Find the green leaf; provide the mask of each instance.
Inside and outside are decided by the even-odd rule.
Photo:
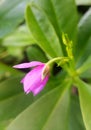
[[[88,71],[91,67],[91,56],[88,57],[88,58],[80,68],[78,68],[77,72],[80,74],[86,71],[87,69]]]
[[[19,94],[20,95],[17,94],[14,96],[10,98],[8,98],[5,100],[0,101],[0,121],[5,120],[11,119],[14,118],[26,108],[31,104],[32,101],[33,103],[33,99],[32,95],[26,95],[23,93]]]
[[[26,50],[28,58],[30,61],[32,60],[44,62],[47,62],[47,57],[46,57],[44,52],[37,46],[30,46],[32,47],[28,47]]]
[[[91,86],[87,84],[79,79],[76,79],[76,83],[78,87],[79,95],[81,110],[82,114],[84,123],[86,128],[86,130],[91,130],[91,114],[90,116],[91,108]]]
[[[90,6],[91,4],[91,0],[75,0],[77,5],[79,6],[80,5],[85,5],[88,6],[86,5]]]
[[[87,59],[87,58],[91,53],[91,7],[84,15],[81,19],[78,25],[78,40],[76,46],[75,55],[78,62],[81,60],[83,64],[83,61]]]
[[[18,76],[16,77],[10,78],[1,83],[0,84],[0,100],[6,99],[11,97],[22,92],[23,90],[22,89],[22,85],[20,84],[20,80],[22,76]],[[12,88],[12,86],[13,86],[13,87]]]
[[[70,112],[70,121],[69,126],[70,124],[69,129],[70,130],[85,130],[85,129],[82,117],[81,113],[80,106],[79,102],[78,97],[77,95],[71,95],[71,99]]]
[[[7,75],[6,76],[6,77],[11,76],[22,74],[23,73],[19,71],[14,69],[11,67],[1,62],[0,63],[0,75],[3,74]]]
[[[22,78],[18,76],[17,78],[11,78],[5,81],[0,84],[0,121],[6,120],[14,118],[28,106],[32,103],[33,99],[33,96],[31,94],[29,95],[24,94],[23,90],[20,84],[20,79]]]
[[[23,47],[18,46],[20,47],[14,46],[7,46],[7,52],[9,56],[13,56],[17,58],[17,61],[21,61],[22,60],[24,55],[23,54],[23,49],[24,51]],[[13,44],[12,43],[12,45],[13,45]],[[7,60],[7,57],[6,58]]]
[[[86,44],[86,47],[85,45],[84,51],[80,59],[80,56],[78,62],[81,66],[85,61],[86,63],[87,58],[91,55],[91,36]]]
[[[55,30],[57,35],[58,35],[60,42],[61,46],[63,46],[62,40],[61,35],[62,37],[62,32],[63,32],[67,33],[70,39],[71,39],[74,43],[76,39],[76,35],[77,21],[78,17],[76,8],[74,0],[49,0],[51,1],[47,0],[37,0],[32,2],[36,4],[43,9],[47,16],[53,26]]]
[[[3,0],[1,1],[0,2],[0,38],[1,38],[12,32],[24,19],[24,9],[26,5],[27,2],[29,2],[29,0],[24,1],[26,0],[19,1],[21,0],[10,1],[12,0]]]
[[[41,130],[39,129],[48,130],[67,130],[68,125],[68,121],[69,101],[69,96],[68,87],[70,86],[70,82],[68,81],[66,81],[65,85],[61,87],[58,87],[53,90],[49,92],[45,95],[40,98],[34,103],[30,106],[22,113],[8,126],[7,130],[26,130]]]
[[[91,69],[89,70],[88,70],[84,72],[80,75],[80,77],[86,79],[90,79],[91,77]]]
[[[52,25],[48,19],[48,18],[41,8],[36,6],[30,6],[28,5],[26,9],[26,20],[30,30],[32,33],[32,34],[36,40],[36,43],[51,57],[61,56],[62,54],[61,47],[59,41],[59,40]]]
[[[60,74],[55,76],[51,76],[48,82],[43,90],[44,91],[39,92],[41,93],[37,95],[34,97],[34,100],[37,100],[38,99],[43,95],[50,91],[51,91],[57,87],[61,86],[60,87],[66,86],[66,84],[67,80],[66,82],[67,78],[65,74],[62,74],[62,71]]]
[[[0,122],[0,130],[6,130],[6,127],[9,125],[10,121],[11,120],[5,120],[7,121]]]
[[[35,43],[35,41],[32,35],[32,33],[31,35],[26,26],[21,26],[11,34],[8,36],[4,38],[2,45],[8,47],[21,47],[29,45]]]

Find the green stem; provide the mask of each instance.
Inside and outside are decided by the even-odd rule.
[[[64,64],[70,59],[67,57],[58,57],[54,58],[47,62],[43,71],[43,73],[46,67],[47,66],[51,66],[52,63],[55,62],[59,65],[58,66],[62,67],[63,69],[69,73],[70,73],[69,70],[68,66],[66,65],[68,64]]]
[[[68,59],[67,57],[56,57],[58,58],[54,58],[46,63],[46,65],[49,65],[53,63],[53,62],[57,62],[61,60]]]

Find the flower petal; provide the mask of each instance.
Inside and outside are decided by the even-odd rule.
[[[23,81],[24,86],[24,90],[27,94],[28,93],[37,87],[40,86],[41,80],[41,73],[44,66],[40,66],[36,67],[27,74],[26,75],[23,79],[22,81]]]
[[[34,96],[35,96],[42,91],[47,82],[49,78],[49,74],[48,77],[47,75],[43,81],[42,81],[40,86],[32,90]]]
[[[31,61],[33,62],[24,63],[13,66],[15,68],[28,68],[37,66],[42,65],[44,65],[44,63],[36,61]]]

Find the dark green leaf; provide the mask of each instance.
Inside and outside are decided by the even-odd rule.
[[[83,63],[84,60],[88,58],[87,57],[91,54],[91,7],[81,19],[78,25],[78,39],[76,47],[75,54],[78,62],[79,61]]]
[[[88,70],[80,75],[81,78],[88,79],[86,78],[90,79],[91,77],[91,69]]]
[[[77,24],[77,20],[78,18],[75,4],[74,0],[64,0],[66,1],[62,0],[36,0],[32,2],[38,5],[43,9],[47,16],[53,26],[55,30],[57,35],[58,35],[61,45],[62,46],[63,46],[62,39],[61,41],[62,32],[63,32],[67,33],[70,39],[73,40],[74,43],[76,39],[76,32]],[[36,17],[38,17],[37,15]]]
[[[71,96],[71,100],[70,113],[70,125],[69,130],[85,130],[85,129],[82,117],[81,113],[80,106],[78,98],[78,96],[74,95]]]
[[[79,79],[76,79],[76,83],[78,87],[79,95],[81,110],[82,114],[84,123],[86,128],[86,130],[91,130],[91,114],[90,116],[91,108],[91,86],[87,84]]]
[[[24,10],[27,2],[31,1],[29,0],[25,0],[27,1],[23,0],[19,1],[21,0],[13,0],[15,1],[7,0],[1,0],[0,3],[0,38],[1,38],[13,31],[24,19]]]
[[[36,44],[37,42],[39,46],[51,57],[61,56],[62,54],[61,47],[59,41],[59,40],[52,25],[48,19],[46,15],[40,7],[34,6],[27,6],[26,11],[26,20],[30,30],[32,33],[32,34],[36,40]]]
[[[6,120],[14,118],[21,112],[29,105],[30,105],[33,100],[33,96],[32,95],[28,95],[24,94],[23,89],[20,84],[20,81],[21,77],[16,77],[18,78],[11,78],[5,81],[0,84],[0,121]]]
[[[3,74],[7,75],[5,76],[7,77],[13,75],[11,76],[17,75],[23,73],[19,71],[12,68],[12,67],[5,64],[1,62],[0,63],[0,75]]]
[[[20,113],[27,107],[31,104],[32,101],[33,103],[33,96],[31,95],[26,95],[23,93],[18,94],[20,95],[16,94],[16,95],[9,98],[5,99],[1,101],[0,102],[0,121],[14,118]]]
[[[47,57],[46,57],[44,52],[37,46],[30,46],[32,47],[28,47],[26,51],[27,53],[28,58],[30,61],[35,60],[36,61],[47,62]]]
[[[70,84],[70,82],[66,81],[65,85],[61,87],[58,87],[48,93],[47,94],[43,96],[33,104],[30,106],[11,123],[7,129],[8,130],[31,130],[50,130],[67,130],[68,124],[68,117],[69,99],[69,95],[68,88]]]
[[[20,76],[16,77],[10,78],[1,83],[0,84],[0,100],[3,100],[11,97],[22,92],[23,91],[22,86],[20,83],[20,80],[22,76]]]
[[[80,68],[77,69],[79,70],[77,70],[79,74],[80,74],[86,71],[87,69],[88,71],[91,67],[91,56],[88,57],[88,58]]]

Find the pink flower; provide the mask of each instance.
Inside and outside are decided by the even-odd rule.
[[[23,82],[24,87],[24,91],[28,94],[30,92],[32,92],[34,96],[36,95],[43,89],[47,82],[49,78],[49,67],[46,67],[45,69],[45,63],[40,62],[36,61],[31,61],[33,62],[19,64],[12,67],[17,68],[26,68],[35,67],[30,71],[29,71],[21,81],[22,84]],[[44,76],[41,75],[45,74],[44,75]]]

